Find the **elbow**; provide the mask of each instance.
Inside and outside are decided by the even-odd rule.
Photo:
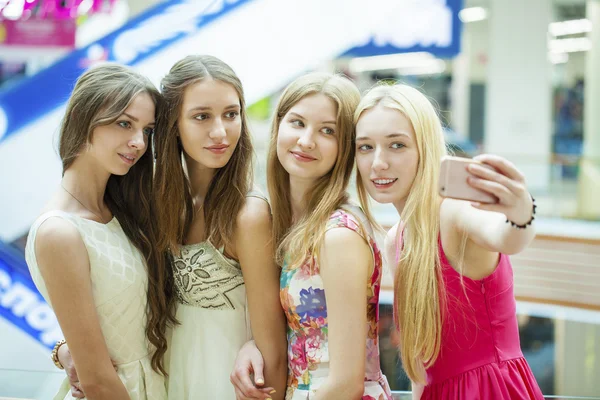
[[[520,253],[527,248],[530,242],[530,241],[525,242],[521,241],[521,242],[514,241],[514,242],[505,243],[500,249],[500,253],[510,256],[515,255]]]
[[[279,355],[276,360],[275,359],[274,365],[277,371],[280,371],[283,375],[287,375],[287,370],[288,366],[287,363],[288,359],[287,358],[287,352],[283,352],[285,353]]]
[[[517,246],[502,246],[504,247],[500,249],[500,253],[501,253],[508,256],[512,256],[521,252],[524,248],[525,247]]]
[[[287,375],[287,364],[288,360],[287,345],[287,340],[283,340],[280,344],[272,347],[272,351],[266,351],[262,354],[265,359],[265,363],[269,368],[269,366],[275,371],[282,372]]]
[[[500,249],[500,252],[504,254],[509,256],[514,255],[520,253],[526,249],[530,244],[534,238],[535,234],[534,229],[528,229],[527,235],[514,235],[514,231],[512,237],[506,238],[509,240],[505,240]]]
[[[361,380],[355,383],[356,382],[348,382],[348,397],[346,398],[350,399],[361,400],[363,396],[364,392],[364,378],[361,379]]]
[[[288,368],[287,361],[287,350],[282,352],[277,352],[269,357],[265,357],[265,374],[268,380],[274,379],[278,380],[283,378],[283,381],[287,380],[287,372]]]
[[[102,399],[106,393],[105,392],[106,385],[100,379],[97,379],[84,382],[80,382],[80,386],[83,393],[84,392],[87,399]]]
[[[352,393],[350,398],[358,400],[360,400],[363,398],[364,390],[364,377],[359,384],[355,385]]]
[[[362,377],[358,377],[343,379],[336,379],[334,383],[333,393],[339,394],[339,398],[347,399],[352,400],[361,400],[363,396],[364,392],[364,376],[360,376]]]
[[[106,379],[100,376],[96,376],[80,382],[81,390],[85,394],[85,398],[90,400],[101,399],[112,399],[114,395],[110,388],[115,388],[115,383],[110,379]]]

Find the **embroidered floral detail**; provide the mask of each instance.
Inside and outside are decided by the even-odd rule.
[[[236,309],[228,296],[229,292],[244,284],[241,270],[237,268],[229,261],[208,242],[203,242],[198,244],[183,247],[179,256],[173,255],[174,278],[177,298],[183,304],[209,309]]]

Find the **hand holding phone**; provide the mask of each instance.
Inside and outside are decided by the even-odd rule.
[[[474,163],[494,171],[494,168],[475,160],[464,158],[450,156],[446,156],[442,158],[439,181],[439,192],[440,196],[464,200],[481,203],[494,204],[498,202],[497,197],[483,190],[475,188],[469,184],[467,180],[469,176],[473,176],[468,170],[468,165]]]

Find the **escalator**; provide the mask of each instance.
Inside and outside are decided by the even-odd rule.
[[[458,14],[463,0],[375,0],[367,6],[362,0],[309,0],[295,1],[263,0],[171,0],[154,7],[98,41],[71,53],[53,65],[0,94],[0,239],[9,242],[25,233],[60,179],[61,167],[55,148],[59,124],[74,81],[89,66],[101,61],[112,61],[130,65],[158,83],[175,61],[191,53],[215,55],[231,65],[244,83],[248,105],[278,91],[297,75],[323,66],[340,55],[364,55],[398,51],[428,51],[448,57],[458,53],[460,33]]]

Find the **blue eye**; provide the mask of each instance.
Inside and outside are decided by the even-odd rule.
[[[131,123],[128,121],[118,121],[117,124],[123,128],[127,129],[131,128]]]
[[[391,147],[394,149],[400,149],[407,146],[403,145],[405,144],[399,143],[392,143]]]
[[[155,130],[151,127],[148,127],[144,129],[144,134],[148,136],[153,134]]]
[[[335,132],[332,128],[324,127],[321,131],[327,135],[331,135],[335,133]]]
[[[372,149],[372,146],[365,144],[358,147],[359,152],[360,151],[367,151]]]
[[[297,127],[304,127],[304,123],[301,121],[297,119],[295,119],[290,121],[291,124]]]

